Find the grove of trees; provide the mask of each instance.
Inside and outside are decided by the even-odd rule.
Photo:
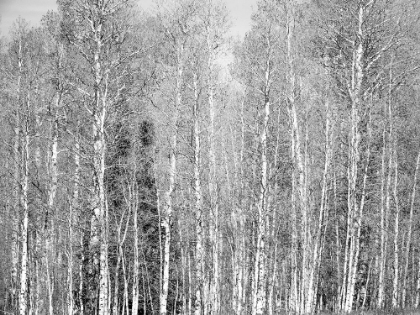
[[[252,27],[242,40],[229,37],[230,17],[223,0],[157,0],[153,9],[144,13],[133,0],[58,0],[58,11],[46,13],[38,27],[30,27],[22,18],[16,21],[9,35],[0,41],[0,267],[0,314],[33,315],[132,315],[136,314],[237,315],[313,314],[317,312],[346,313],[369,310],[412,310],[420,308],[420,128],[420,3],[415,0],[260,0],[252,17]]]

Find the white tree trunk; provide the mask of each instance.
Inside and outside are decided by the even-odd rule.
[[[386,201],[389,194],[388,189],[390,178],[388,173],[388,180],[386,180],[386,130],[384,126],[383,137],[383,148],[382,152],[381,173],[381,211],[380,215],[381,219],[380,230],[380,247],[379,266],[378,293],[377,302],[377,306],[380,310],[384,305],[385,281],[386,260],[387,246],[387,214]]]
[[[108,302],[108,262],[107,258],[108,254],[107,227],[106,205],[105,194],[104,173],[105,175],[105,132],[104,127],[106,110],[104,107],[100,117],[95,117],[94,135],[97,140],[95,141],[94,146],[95,187],[95,220],[97,225],[94,235],[99,238],[100,245],[99,262],[100,277],[99,284],[99,315],[109,315]],[[99,130],[96,127],[98,124]]]
[[[291,306],[292,310],[298,314],[309,312],[313,304],[310,300],[314,297],[313,288],[311,277],[312,259],[312,241],[310,225],[310,216],[307,202],[306,167],[305,159],[302,152],[302,140],[300,132],[297,108],[296,107],[296,83],[294,42],[295,20],[295,4],[293,0],[289,0],[287,8],[287,40],[288,86],[287,98],[289,119],[290,121],[290,133],[292,145],[292,156],[295,172],[292,176],[292,206],[293,210],[292,218],[295,223],[292,234],[294,251],[296,256],[292,258],[292,279]],[[302,247],[300,258],[301,263],[298,265],[297,241],[300,240]],[[300,229],[297,227],[300,220]]]
[[[212,274],[209,278],[210,293],[209,300],[211,310],[211,314],[218,315],[220,305],[219,297],[220,292],[219,248],[220,244],[219,227],[219,207],[218,200],[216,170],[217,171],[215,145],[215,116],[216,112],[215,103],[215,74],[214,65],[216,57],[214,48],[218,43],[214,42],[213,33],[215,32],[214,17],[214,4],[210,0],[208,4],[209,15],[209,19],[206,31],[206,35],[208,55],[208,95],[209,121],[208,135],[209,147],[208,153],[209,157],[209,180],[208,184],[209,188],[210,206],[210,237],[212,257]]]
[[[133,268],[134,266],[133,274],[132,297],[132,315],[137,315],[138,313],[140,292],[139,287],[139,276],[140,264],[139,241],[138,212],[139,208],[138,195],[138,188],[136,182],[136,175],[137,171],[135,170],[132,177],[130,181],[131,182],[130,186],[129,199],[127,202],[131,211],[133,217],[134,239],[134,255]]]
[[[392,303],[392,308],[399,308],[399,290],[399,242],[398,244],[399,236],[399,223],[400,211],[398,193],[398,166],[396,148],[394,148],[394,184],[393,191],[395,207],[395,212],[394,235],[394,271],[393,280]]]
[[[61,94],[59,91],[56,96],[56,100],[52,110],[53,120],[51,128],[51,142],[48,167],[49,173],[48,202],[47,204],[46,227],[45,250],[46,248],[45,264],[47,272],[48,302],[48,309],[49,315],[54,315],[53,294],[54,294],[53,263],[54,251],[53,247],[54,219],[54,206],[57,189],[58,179],[58,169],[57,165],[58,155],[58,115],[57,111],[61,103]]]
[[[10,292],[9,302],[14,309],[17,307],[18,297],[17,292],[18,284],[19,250],[20,224],[19,222],[21,217],[20,212],[21,206],[20,202],[21,192],[21,160],[21,121],[20,111],[17,109],[15,125],[14,154],[14,180],[15,184],[14,189],[14,201],[12,217],[12,235],[11,258],[12,258]]]
[[[233,285],[232,290],[232,307],[234,314],[238,315],[242,314],[243,302],[242,297],[243,289],[244,267],[244,253],[245,241],[243,227],[244,226],[243,222],[244,218],[243,211],[244,203],[241,197],[243,193],[243,162],[244,140],[244,132],[245,128],[243,106],[244,108],[244,101],[241,102],[240,127],[240,151],[238,156],[234,153],[234,171],[235,169],[234,179],[231,183],[232,194],[237,198],[237,205],[233,205],[233,208],[231,216],[231,223],[234,240],[234,250],[231,257],[233,271],[232,272],[232,281]],[[235,132],[231,126],[230,130],[231,144],[231,150],[235,153],[236,145]],[[228,168],[228,159],[227,155],[225,159],[226,163],[226,173]]]
[[[21,104],[18,102],[15,116],[14,139],[13,151],[14,167],[14,202],[12,218],[12,235],[11,258],[12,258],[11,275],[10,302],[13,309],[18,309],[20,302],[20,296],[17,292],[18,288],[19,256],[19,244],[21,233],[20,229],[21,227],[21,210],[22,206],[21,203],[22,187],[21,185],[23,173],[22,163],[25,163],[22,159],[22,150],[24,150],[22,138],[23,130],[22,125]],[[17,82],[17,89],[16,94],[18,99],[20,99],[22,90],[23,63],[22,38],[18,38],[18,64],[19,72]]]
[[[271,74],[270,59],[271,48],[269,44],[266,58],[265,81],[263,94],[264,98],[263,119],[260,137],[260,150],[261,154],[260,159],[260,168],[259,181],[260,185],[257,208],[258,212],[257,227],[257,245],[255,257],[253,304],[252,315],[260,315],[265,314],[266,308],[267,263],[266,243],[267,233],[268,209],[267,205],[268,187],[268,161],[267,154],[269,131],[268,125],[270,117],[271,108],[270,107],[270,94]]]
[[[198,93],[198,79],[196,73],[194,73],[194,101],[193,108],[194,130],[193,148],[194,152],[194,184],[195,206],[196,241],[196,251],[195,255],[196,265],[196,286],[194,315],[202,315],[204,305],[203,300],[204,300],[203,295],[205,285],[204,280],[205,277],[204,272],[204,243],[203,224],[202,220],[203,216],[202,209],[202,191],[200,175],[201,165],[200,156],[201,154],[200,131],[198,109],[199,102]]]
[[[407,303],[406,299],[407,291],[407,283],[409,263],[409,256],[412,238],[412,231],[413,223],[412,225],[414,214],[414,208],[416,195],[417,185],[417,179],[419,170],[420,162],[420,150],[417,156],[414,175],[413,182],[413,186],[411,194],[410,211],[408,224],[407,239],[405,248],[404,261],[404,267],[402,288],[401,307],[403,309],[405,309]]]
[[[167,305],[169,285],[170,256],[171,236],[171,230],[173,210],[173,193],[175,188],[175,184],[177,168],[177,157],[176,152],[178,144],[178,112],[182,104],[183,72],[183,68],[184,48],[182,44],[178,44],[177,48],[177,61],[176,84],[174,109],[173,126],[171,138],[169,146],[169,159],[168,182],[168,186],[163,196],[163,217],[162,224],[164,235],[163,262],[162,271],[162,280],[160,292],[160,304],[159,309],[160,315],[167,315]]]
[[[419,256],[417,267],[417,279],[416,288],[415,303],[414,308],[419,308],[420,306],[420,258]]]
[[[365,16],[365,10],[366,8],[364,4],[359,4],[358,21],[358,30],[357,34],[360,39],[354,53],[353,61],[351,85],[350,90],[350,95],[352,103],[351,112],[351,127],[349,157],[348,183],[348,239],[349,243],[346,243],[346,250],[348,254],[348,271],[347,278],[343,279],[345,284],[342,289],[345,289],[344,302],[342,305],[344,311],[348,313],[352,311],[353,307],[356,274],[357,270],[357,265],[359,253],[359,238],[361,227],[359,221],[361,224],[361,216],[359,211],[362,211],[362,207],[358,204],[357,195],[358,164],[360,160],[360,148],[361,134],[359,128],[360,117],[359,113],[362,100],[362,83],[364,79],[364,68],[363,61],[364,53],[363,40],[364,36],[363,31],[363,24]]]
[[[74,161],[75,167],[73,181],[73,195],[69,205],[70,209],[69,218],[69,236],[68,265],[67,280],[68,278],[67,301],[67,305],[68,315],[73,315],[74,311],[74,303],[73,292],[74,288],[73,279],[73,266],[74,262],[73,260],[74,256],[73,251],[73,243],[74,233],[73,229],[74,219],[74,211],[78,209],[79,193],[79,189],[80,155],[80,146],[78,140],[79,139],[75,139],[76,143],[74,149]],[[82,282],[82,279],[79,280]]]
[[[99,266],[99,315],[109,315],[108,287],[108,249],[107,226],[107,220],[104,177],[105,175],[105,154],[106,150],[105,127],[105,122],[107,115],[107,109],[109,100],[107,99],[108,91],[108,74],[103,74],[105,70],[102,65],[103,53],[102,31],[103,21],[98,22],[91,20],[95,28],[92,30],[95,41],[95,45],[94,62],[93,66],[94,70],[95,88],[94,100],[95,102],[92,114],[93,123],[92,130],[94,142],[93,145],[94,188],[94,207],[92,233],[93,237],[92,241],[93,245],[99,244],[99,258],[96,262]],[[104,10],[102,6],[99,10]],[[98,14],[103,15],[102,11]]]
[[[28,130],[29,126],[28,117],[25,117],[25,121],[23,133],[22,155],[21,162],[22,160],[21,198],[20,203],[23,210],[21,228],[21,257],[20,280],[19,309],[19,315],[26,315],[28,300],[28,265],[29,261],[28,254],[28,231],[29,219],[28,196],[28,187],[29,175],[28,171],[29,157],[29,143],[30,139]]]
[[[129,228],[130,218],[131,212],[128,213],[125,225],[124,231],[122,233],[123,224],[124,222],[125,212],[124,212],[119,223],[117,233],[118,248],[117,255],[117,261],[115,269],[114,296],[113,310],[112,315],[118,315],[119,313],[119,271],[122,263],[124,263],[123,258],[124,258],[123,245],[125,241]],[[124,304],[124,298],[123,301]],[[125,277],[124,280],[125,282]]]
[[[163,260],[163,269],[161,289],[160,306],[160,315],[167,315],[167,304],[169,284],[170,255],[171,237],[172,212],[173,212],[172,204],[173,192],[175,186],[176,164],[176,153],[175,153],[177,142],[177,137],[176,135],[177,131],[175,131],[173,136],[172,136],[170,157],[169,182],[169,186],[167,190],[164,195],[165,206],[164,211],[164,217],[162,222],[162,226],[164,230],[164,237]]]

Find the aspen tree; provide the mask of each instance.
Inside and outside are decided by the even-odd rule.
[[[174,128],[170,143],[169,164],[169,185],[164,195],[164,200],[165,204],[163,224],[165,236],[163,269],[161,294],[160,301],[160,314],[162,315],[167,314],[167,301],[168,297],[169,275],[170,254],[171,238],[171,230],[173,210],[173,193],[175,186],[175,179],[177,168],[177,158],[176,154],[178,138],[178,132],[177,128],[178,124],[178,111],[182,103],[182,97],[181,93],[183,76],[183,48],[184,43],[180,42],[176,42],[175,44],[177,63],[175,101],[175,107]]]
[[[245,147],[245,129],[246,125],[244,116],[245,96],[240,95],[240,105],[238,121],[239,137],[239,151],[237,155],[235,154],[234,160],[236,173],[235,176],[236,190],[233,186],[235,196],[232,198],[238,198],[237,205],[233,205],[234,209],[232,216],[232,226],[235,236],[234,244],[235,248],[234,252],[232,254],[232,283],[234,284],[232,290],[232,307],[236,315],[241,315],[244,307],[245,290],[244,279],[246,276],[246,268],[244,262],[246,256],[245,253],[246,240],[245,231],[245,209],[246,205],[243,197],[245,189],[245,173],[244,169],[245,163],[244,159]],[[235,139],[236,133],[231,127],[230,129],[231,135],[232,151],[235,152]]]
[[[15,85],[14,98],[16,101],[15,127],[14,125],[15,137],[14,149],[15,165],[14,174],[17,186],[15,193],[15,222],[17,225],[13,227],[14,233],[18,233],[16,241],[20,241],[20,246],[16,247],[12,243],[12,293],[15,292],[17,300],[16,307],[16,313],[25,315],[30,305],[29,300],[29,289],[31,282],[31,252],[29,247],[30,235],[30,210],[29,206],[30,180],[31,146],[32,130],[30,122],[35,100],[33,100],[34,88],[38,81],[39,73],[38,52],[35,47],[37,36],[34,30],[28,31],[26,23],[22,20],[18,20],[13,34],[13,38],[10,47],[9,52],[13,69],[16,71],[17,80]],[[21,285],[14,288],[15,281]],[[14,251],[18,248],[21,250],[19,254]],[[20,269],[17,264],[20,255]]]
[[[391,15],[391,3],[379,1],[357,1],[344,4],[333,3],[330,12],[336,14],[336,20],[332,19],[331,31],[336,31],[332,37],[335,37],[331,56],[333,57],[331,67],[336,70],[335,78],[338,83],[337,87],[341,95],[345,96],[345,101],[349,103],[349,143],[347,175],[347,212],[346,235],[344,245],[344,259],[342,263],[340,293],[339,308],[347,312],[352,311],[356,289],[357,272],[360,254],[360,238],[363,222],[362,218],[366,204],[366,194],[370,189],[369,183],[373,181],[369,176],[370,139],[366,116],[371,110],[372,105],[367,105],[367,95],[375,100],[379,99],[384,86],[383,81],[388,68],[385,64],[389,58],[389,51],[394,48],[399,32],[400,24],[397,25],[397,18]],[[381,207],[381,255],[378,259],[379,268],[378,303],[382,305],[384,288],[386,252],[387,212],[389,201],[390,174],[386,171],[391,159],[386,159],[387,151],[384,147],[382,160]],[[338,29],[335,23],[340,23],[344,26]],[[337,68],[336,63],[344,66],[341,70]],[[383,65],[384,69],[378,70]],[[373,38],[377,39],[372,43]]]
[[[303,315],[322,311],[347,312],[379,308],[415,306],[420,303],[420,286],[415,227],[419,160],[418,147],[406,139],[417,132],[417,47],[415,34],[407,26],[418,11],[413,0],[315,0],[260,0],[251,29],[234,50],[235,62],[223,74],[219,63],[226,45],[226,13],[220,0],[159,1],[158,10],[140,16],[145,21],[131,26],[129,2],[121,0],[59,0],[60,20],[53,28],[54,36],[25,31],[21,37],[12,37],[9,51],[0,51],[0,94],[1,118],[6,132],[0,136],[2,147],[0,174],[4,189],[0,204],[0,224],[6,228],[0,247],[7,270],[0,270],[0,290],[8,281],[8,298],[4,311],[19,314],[131,314],[143,313],[176,314],[275,314],[285,311]],[[142,133],[146,115],[156,129],[157,145],[144,145],[155,152],[132,149],[140,138],[128,136],[137,125]],[[121,129],[115,120],[123,119]]]
[[[54,271],[53,262],[54,252],[53,241],[55,226],[55,219],[57,216],[55,208],[56,198],[58,187],[58,157],[59,149],[58,145],[59,139],[59,127],[60,113],[66,88],[63,76],[64,74],[65,52],[63,44],[59,42],[58,34],[56,29],[58,25],[58,17],[51,14],[44,17],[44,28],[47,33],[48,39],[46,40],[47,52],[51,58],[48,65],[53,84],[52,88],[54,95],[52,103],[48,105],[47,111],[51,120],[50,125],[47,161],[47,172],[49,175],[48,181],[46,214],[45,217],[45,248],[46,252],[45,259],[45,265],[47,276],[48,302],[48,311],[50,315],[54,314],[54,305],[53,301],[54,289],[54,281],[53,277]]]
[[[220,239],[219,230],[219,205],[217,189],[215,139],[215,114],[216,110],[215,105],[215,75],[214,64],[216,56],[216,48],[221,44],[217,41],[217,37],[223,36],[214,31],[215,20],[214,22],[215,14],[212,1],[208,2],[208,14],[209,20],[206,26],[206,35],[208,55],[208,74],[209,78],[208,87],[208,98],[209,116],[210,120],[209,125],[209,168],[209,185],[210,207],[210,240],[212,244],[213,272],[210,284],[210,294],[209,298],[211,305],[211,314],[218,314],[219,308],[219,287],[220,283],[219,256]]]
[[[394,234],[394,245],[393,243],[394,251],[394,262],[393,266],[394,270],[393,280],[392,301],[392,308],[399,308],[399,279],[400,281],[399,274],[400,267],[399,264],[400,259],[399,252],[399,230],[400,208],[398,194],[398,159],[397,154],[395,148],[396,144],[394,139],[394,147],[393,151],[394,157],[394,176],[393,195],[395,206],[395,211]]]
[[[403,277],[402,290],[401,303],[401,307],[404,309],[407,304],[406,298],[407,294],[407,280],[408,274],[409,260],[410,248],[412,240],[412,225],[414,214],[414,208],[416,196],[417,186],[417,181],[420,164],[420,151],[417,155],[413,180],[412,189],[410,199],[410,209],[408,226],[407,237],[405,248],[404,259],[404,268],[402,276]]]
[[[250,310],[252,314],[264,314],[267,310],[267,287],[269,274],[268,253],[270,235],[269,224],[271,209],[269,203],[270,182],[269,181],[271,158],[270,142],[272,137],[270,125],[272,108],[272,99],[276,96],[272,93],[273,81],[279,77],[279,61],[276,53],[279,43],[280,34],[277,24],[277,9],[274,1],[262,1],[254,18],[255,24],[237,55],[240,69],[239,77],[246,89],[247,97],[254,105],[252,109],[254,113],[252,130],[253,146],[252,150],[256,152],[252,167],[252,181],[254,186],[256,198],[247,202],[241,201],[241,208],[248,207],[254,212],[252,220],[255,220],[252,239],[255,247],[253,255],[246,255],[252,262],[252,278],[244,276],[243,287],[250,285],[251,293],[249,299],[250,305],[246,305]],[[247,178],[246,171],[244,163],[247,149],[245,143],[241,144],[239,162],[242,168],[240,175],[243,179],[240,196],[244,196]],[[245,109],[241,111],[241,136],[245,142],[247,137],[245,129],[247,123],[243,116]],[[238,291],[234,296],[240,296]],[[242,244],[249,243],[242,240]],[[236,301],[238,307],[240,301]],[[241,268],[239,265],[234,268]],[[244,219],[240,220],[245,223]]]
[[[109,290],[108,245],[108,234],[107,230],[108,220],[105,181],[105,156],[107,148],[106,131],[106,123],[110,110],[124,87],[116,86],[116,77],[121,76],[120,67],[123,63],[124,58],[128,59],[134,55],[124,51],[124,43],[126,39],[129,26],[117,19],[125,17],[124,13],[129,5],[129,1],[121,0],[106,1],[98,0],[93,2],[84,0],[71,2],[61,1],[60,3],[69,26],[73,28],[69,38],[83,57],[92,71],[88,87],[84,94],[88,96],[90,105],[85,107],[91,119],[93,163],[93,186],[91,224],[91,248],[95,251],[93,264],[99,273],[99,291],[98,295],[99,305],[98,311],[99,315],[109,315],[109,302],[110,294]],[[121,55],[121,49],[117,55],[116,50],[122,48],[123,57]],[[79,87],[79,91],[83,91],[84,87]]]
[[[138,189],[136,181],[137,168],[135,167],[133,174],[129,180],[130,181],[127,188],[128,190],[128,194],[126,202],[129,206],[129,212],[131,212],[133,217],[134,239],[134,260],[133,264],[134,269],[133,274],[132,297],[132,315],[138,314],[139,306],[139,297],[140,293],[139,284],[140,279],[139,278],[140,263],[139,250],[139,233],[138,214],[139,202]]]
[[[293,215],[294,220],[302,219],[300,231],[300,236],[297,230],[297,226],[293,226],[294,230],[295,239],[299,239],[302,244],[302,257],[300,275],[297,263],[297,257],[292,258],[295,263],[292,284],[292,306],[298,314],[312,312],[314,292],[313,284],[311,287],[310,269],[311,261],[310,253],[311,249],[310,230],[310,219],[307,201],[306,166],[302,150],[302,136],[299,125],[299,121],[297,108],[296,81],[296,59],[295,18],[295,7],[296,5],[294,1],[287,1],[285,5],[287,25],[286,26],[286,35],[287,58],[288,71],[287,78],[288,82],[287,95],[287,109],[289,113],[292,154],[292,159],[294,167],[292,183],[293,187],[292,190],[296,189],[297,191],[292,191],[292,203],[295,204],[292,211],[296,211]],[[296,250],[292,255],[298,254]],[[308,301],[305,297],[309,297]]]
[[[68,285],[67,290],[67,304],[68,314],[71,315],[73,314],[75,306],[75,301],[73,295],[73,290],[75,290],[73,279],[73,272],[74,265],[73,258],[73,250],[74,232],[73,225],[75,221],[74,218],[74,213],[78,210],[79,200],[80,162],[80,145],[78,139],[75,139],[74,150],[74,164],[75,166],[73,176],[73,191],[71,199],[69,201],[69,240],[68,261],[67,281]]]
[[[382,175],[381,184],[381,243],[381,252],[379,274],[378,299],[377,304],[379,308],[383,308],[385,300],[385,284],[387,264],[387,259],[389,234],[388,230],[391,212],[391,207],[390,203],[391,199],[391,194],[392,168],[395,162],[394,160],[396,157],[393,152],[393,145],[392,143],[395,136],[394,134],[393,121],[392,96],[392,79],[390,71],[390,80],[389,84],[387,105],[385,111],[387,115],[387,131],[384,126],[383,137],[382,168],[381,175]],[[386,165],[386,157],[388,154],[388,165]]]
[[[344,292],[342,307],[345,312],[350,312],[353,306],[354,280],[356,276],[357,259],[358,254],[356,246],[358,231],[361,227],[355,225],[359,205],[358,205],[356,196],[357,190],[358,164],[360,160],[360,148],[361,134],[359,130],[360,116],[362,98],[362,83],[365,77],[363,62],[363,56],[364,52],[363,41],[364,34],[363,27],[367,6],[361,3],[357,6],[358,19],[357,40],[353,59],[352,78],[350,82],[351,112],[351,128],[349,149],[348,190],[348,230],[346,239],[347,263],[344,267],[347,272],[347,280],[343,278],[345,282],[343,286]]]
[[[388,173],[388,177],[386,177],[386,155],[387,149],[386,142],[386,130],[384,126],[383,137],[383,148],[382,152],[381,175],[381,217],[380,246],[379,269],[378,292],[377,304],[378,308],[383,308],[384,299],[385,283],[385,272],[386,268],[385,263],[386,263],[387,245],[388,214],[388,209],[386,206],[385,200],[388,200],[389,192],[390,172]],[[389,158],[390,162],[391,160],[390,156]]]
[[[28,99],[25,99],[25,106],[22,110],[26,111],[22,131],[22,140],[21,172],[22,176],[20,184],[21,188],[20,202],[22,209],[22,220],[20,229],[21,249],[20,285],[19,302],[19,315],[26,315],[28,295],[28,264],[29,260],[28,253],[29,216],[28,197],[29,167],[29,144],[30,140],[29,131],[28,112],[29,108]]]
[[[204,291],[204,261],[205,257],[204,246],[203,215],[202,202],[202,195],[201,178],[200,174],[201,166],[200,156],[201,156],[200,136],[199,113],[199,108],[198,110],[199,102],[198,79],[196,72],[194,73],[193,86],[194,95],[193,108],[193,123],[194,125],[193,130],[194,138],[193,142],[194,154],[194,185],[195,207],[196,240],[196,247],[195,251],[196,255],[196,283],[195,306],[194,315],[201,315],[204,305],[204,299],[203,295]]]
[[[14,214],[12,236],[12,249],[11,254],[12,258],[10,298],[12,305],[15,304],[16,310],[20,300],[17,294],[18,287],[19,249],[20,228],[21,208],[20,200],[22,186],[21,185],[21,153],[23,148],[21,144],[22,130],[22,116],[20,103],[14,115],[15,117],[13,153],[14,169]],[[17,30],[16,38],[17,42],[17,71],[18,76],[17,80],[16,89],[17,101],[20,102],[20,99],[23,88],[23,57],[24,49],[23,34],[19,34],[19,32],[24,32],[23,25],[19,25],[16,27],[23,28]]]
[[[119,275],[121,263],[125,263],[123,261],[124,257],[123,245],[127,237],[129,227],[130,219],[130,212],[126,210],[122,215],[117,227],[117,262],[115,268],[114,296],[114,300],[112,308],[112,314],[119,314],[121,300],[120,302],[119,298]],[[124,304],[124,298],[123,300],[123,306]],[[125,294],[127,292],[124,290]],[[124,222],[125,219],[125,224]],[[125,285],[125,280],[124,283]]]
[[[313,249],[313,256],[312,260],[313,264],[310,269],[309,288],[314,291],[308,295],[308,302],[307,311],[313,311],[315,307],[318,286],[317,279],[322,257],[322,249],[324,241],[326,227],[324,227],[326,219],[328,215],[328,195],[330,171],[334,148],[333,149],[334,129],[334,108],[332,108],[329,91],[329,85],[327,82],[324,101],[325,107],[325,148],[324,167],[322,177],[321,196],[320,205]]]
[[[174,58],[172,69],[168,67],[168,70],[173,71],[174,77],[173,95],[170,96],[171,104],[166,114],[170,116],[168,141],[167,145],[168,155],[167,168],[165,178],[165,182],[161,182],[158,186],[158,192],[161,191],[162,197],[159,197],[160,211],[162,215],[162,224],[164,236],[162,254],[162,268],[159,311],[161,315],[167,314],[168,297],[169,283],[170,257],[172,242],[172,230],[174,210],[174,193],[177,177],[178,158],[180,114],[184,103],[183,93],[185,64],[186,60],[186,48],[191,40],[192,32],[190,25],[195,16],[196,7],[194,3],[189,1],[183,1],[179,3],[171,2],[167,8],[162,4],[159,15],[162,24],[164,35],[170,46],[169,47]]]
[[[419,307],[420,305],[420,266],[420,259],[418,259],[417,279],[415,287],[416,289],[415,299],[415,303],[414,305],[415,307]]]

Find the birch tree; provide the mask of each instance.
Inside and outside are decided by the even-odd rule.
[[[419,7],[415,1],[387,0],[327,1],[259,0],[249,32],[231,46],[227,38],[229,19],[223,0],[160,1],[145,14],[129,0],[59,0],[59,14],[47,13],[40,28],[29,29],[21,21],[0,53],[1,160],[2,196],[0,200],[1,252],[0,294],[7,282],[7,297],[0,296],[1,313],[32,314],[207,314],[276,314],[283,311],[304,314],[327,311],[346,312],[415,306],[420,303],[417,218],[419,153],[418,148],[418,41],[417,36]],[[226,66],[232,54],[235,62]]]
[[[344,66],[341,72],[336,72],[335,77],[339,93],[350,105],[350,125],[348,158],[349,164],[347,171],[348,184],[346,237],[344,243],[344,250],[340,306],[344,311],[349,312],[353,309],[358,265],[361,252],[360,237],[363,224],[362,217],[366,208],[368,189],[368,183],[373,181],[368,175],[371,161],[371,138],[373,125],[366,124],[371,121],[372,104],[368,99],[382,100],[381,91],[387,91],[388,74],[393,70],[392,54],[399,49],[396,44],[401,39],[402,33],[398,10],[394,11],[393,3],[387,3],[379,1],[358,1],[349,6],[345,5],[341,6],[344,11],[328,11],[337,13],[336,20],[332,19],[330,29],[336,32],[334,44],[329,55],[334,63],[338,63]],[[382,160],[381,193],[381,228],[378,232],[381,236],[380,246],[378,292],[378,306],[383,308],[385,271],[387,244],[387,239],[390,203],[391,176],[392,162],[391,156],[385,146],[390,147],[385,142],[388,137],[388,128],[383,134],[384,143]],[[334,26],[338,20],[345,27],[339,28]]]
[[[128,25],[120,22],[121,18],[129,16],[125,13],[129,6],[129,1],[101,1],[89,2],[83,0],[74,2],[61,1],[60,4],[71,31],[69,38],[72,43],[76,45],[78,52],[84,59],[91,71],[89,75],[87,86],[79,86],[79,91],[86,96],[89,104],[85,109],[91,118],[92,159],[93,183],[91,225],[91,241],[90,245],[93,251],[99,250],[94,254],[93,264],[99,272],[99,315],[109,314],[109,300],[108,235],[107,229],[108,219],[104,178],[105,172],[105,157],[107,144],[106,135],[106,124],[110,109],[118,100],[125,87],[124,85],[116,85],[122,73],[125,59],[130,57],[130,53],[123,49],[128,32]]]
[[[272,109],[273,94],[272,90],[273,82],[278,74],[276,50],[279,43],[279,35],[275,14],[277,10],[273,1],[264,1],[254,17],[255,25],[253,29],[245,40],[241,66],[250,68],[243,71],[243,82],[249,92],[249,99],[253,102],[255,110],[258,116],[255,128],[258,132],[256,144],[258,157],[257,161],[258,169],[255,180],[257,186],[255,204],[251,207],[255,210],[256,234],[255,253],[253,265],[251,314],[265,314],[267,298],[266,291],[268,272],[268,263],[267,259],[269,231],[267,230],[270,210],[268,202],[269,190],[269,172],[270,158],[268,149],[271,138],[269,126]]]
[[[13,233],[13,240],[18,241],[20,245],[12,243],[12,271],[11,276],[12,292],[16,292],[17,304],[16,310],[20,314],[26,314],[29,307],[29,287],[31,283],[31,252],[29,246],[31,232],[30,219],[36,217],[30,206],[29,197],[31,190],[30,168],[33,157],[33,150],[32,141],[34,133],[32,120],[36,112],[37,101],[36,96],[36,88],[39,82],[41,70],[39,45],[40,36],[35,29],[29,30],[24,20],[18,20],[9,49],[9,70],[9,74],[12,81],[11,98],[15,101],[16,107],[14,114],[14,130],[15,134],[14,143],[14,177],[13,181],[16,185],[15,196],[15,207]],[[15,253],[16,249],[20,249],[20,253]]]
[[[185,106],[184,94],[185,80],[185,71],[189,47],[193,36],[197,5],[190,1],[183,1],[179,3],[172,2],[158,5],[159,13],[158,17],[162,28],[162,38],[166,41],[169,52],[168,56],[170,63],[162,65],[165,75],[173,76],[173,81],[169,80],[168,85],[172,94],[168,95],[157,93],[156,97],[168,98],[169,106],[162,105],[161,111],[167,119],[162,121],[160,117],[155,120],[165,136],[159,142],[167,153],[167,161],[162,161],[166,171],[158,178],[158,186],[159,212],[161,216],[163,231],[163,245],[161,249],[162,263],[160,298],[160,314],[168,314],[168,297],[170,278],[170,269],[172,238],[172,231],[175,199],[174,192],[177,180],[179,147],[180,127],[182,120],[181,116]],[[201,297],[200,280],[197,280],[196,299],[195,305],[196,309],[201,307]],[[197,251],[201,252],[202,241],[197,240]],[[201,210],[196,207],[195,213],[198,217]],[[198,279],[200,277],[201,268],[197,267]],[[196,195],[200,191],[196,189]],[[197,229],[201,228],[197,224]],[[201,263],[197,262],[197,266]]]

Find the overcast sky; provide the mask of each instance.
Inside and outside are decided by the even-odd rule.
[[[41,18],[48,10],[56,10],[56,0],[0,0],[0,36],[7,35],[13,22],[20,16],[29,22],[33,26],[38,25]],[[227,6],[231,13],[232,23],[232,34],[242,36],[250,29],[250,18],[253,8],[255,9],[257,0],[226,0]],[[139,0],[140,5],[145,8],[149,7],[153,0]]]

